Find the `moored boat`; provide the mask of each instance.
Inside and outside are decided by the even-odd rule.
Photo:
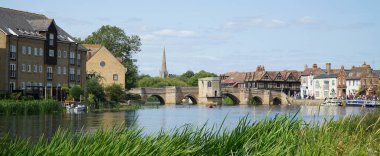
[[[380,106],[380,102],[379,101],[369,100],[358,99],[354,100],[346,100],[346,105],[349,106],[360,106],[375,107]]]
[[[329,98],[325,100],[321,105],[328,106],[338,106],[342,105],[342,100],[337,98]]]

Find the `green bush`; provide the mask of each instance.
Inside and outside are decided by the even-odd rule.
[[[109,100],[115,102],[123,102],[125,99],[126,94],[124,90],[121,86],[116,84],[112,84],[112,85],[106,87],[106,94]]]
[[[71,87],[69,91],[70,97],[71,95],[74,99],[75,100],[79,101],[80,97],[80,94],[81,96],[83,92],[80,86],[76,85],[76,86]]]

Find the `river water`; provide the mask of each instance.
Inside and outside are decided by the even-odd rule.
[[[129,111],[109,112],[65,113],[54,115],[41,115],[19,116],[0,116],[0,136],[8,134],[12,137],[20,136],[21,138],[31,137],[33,141],[43,134],[49,139],[59,127],[76,132],[83,130],[92,132],[100,128],[110,128],[116,126],[134,127],[143,128],[144,132],[148,134],[157,132],[161,130],[168,130],[188,124],[198,126],[202,126],[207,122],[207,126],[219,125],[224,121],[223,127],[231,129],[236,126],[238,121],[242,118],[246,116],[253,121],[261,120],[267,117],[272,118],[277,114],[288,114],[293,115],[298,112],[298,117],[308,122],[320,122],[324,119],[335,119],[350,115],[360,115],[377,108],[346,107],[330,106],[310,106],[288,105],[279,105],[271,106],[267,105],[253,106],[244,105],[232,106],[218,106],[214,108],[210,108],[200,105],[165,105],[154,107],[142,107],[142,109]]]

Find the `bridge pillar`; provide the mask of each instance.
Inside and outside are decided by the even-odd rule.
[[[271,101],[272,97],[271,92],[270,90],[264,90],[263,98],[262,101],[263,99],[263,104],[271,104],[271,103],[272,99]]]
[[[174,86],[175,87],[165,87],[165,104],[176,104],[182,102],[179,100],[183,100],[178,98],[180,98],[179,95],[180,97],[179,92],[179,88]]]

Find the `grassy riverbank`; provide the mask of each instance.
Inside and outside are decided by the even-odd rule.
[[[62,104],[57,101],[53,100],[18,100],[20,101],[12,100],[0,100],[0,115],[20,115],[41,114],[47,114],[55,112],[62,112],[63,110]]]
[[[224,130],[218,127],[212,128],[184,126],[169,132],[163,132],[152,135],[143,135],[142,130],[134,129],[117,128],[105,130],[99,130],[94,133],[78,133],[74,134],[68,131],[63,130],[59,130],[49,142],[45,139],[41,139],[36,143],[32,143],[26,139],[12,139],[5,137],[0,137],[0,155],[373,155],[378,155],[380,150],[380,111],[360,117],[348,117],[335,121],[326,121],[322,125],[310,124],[305,124],[302,120],[294,118],[290,116],[279,116],[273,119],[267,119],[253,124],[246,119],[242,119],[236,128],[230,131]]]

